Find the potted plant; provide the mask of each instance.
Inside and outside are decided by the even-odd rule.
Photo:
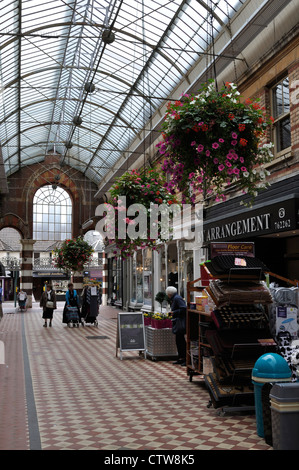
[[[161,291],[157,293],[155,297],[155,300],[160,304],[161,308],[161,312],[162,314],[163,302],[168,300],[168,298],[165,292]]]
[[[155,329],[161,329],[168,328],[172,328],[172,323],[170,318],[168,318],[166,314],[158,313],[154,313],[151,318],[151,327]]]
[[[268,163],[273,157],[272,151],[273,143],[261,145],[266,132],[273,121],[272,117],[268,117],[257,101],[247,100],[243,103],[240,102],[240,95],[235,84],[227,83],[219,91],[215,89],[214,80],[203,85],[197,94],[184,94],[181,100],[169,103],[162,129],[162,139],[157,145],[160,153],[164,158],[162,164],[162,171],[169,176],[169,180],[164,186],[171,194],[182,193],[182,203],[193,203],[200,193],[205,201],[209,198],[217,200],[225,200],[225,188],[235,182],[243,192],[251,196],[251,204],[260,189],[267,187],[265,179],[269,172],[263,168],[263,164]]]

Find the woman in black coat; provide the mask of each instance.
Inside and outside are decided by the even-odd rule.
[[[176,340],[176,344],[178,352],[178,360],[174,363],[183,365],[181,366],[186,366],[186,343],[185,339],[186,329],[186,304],[184,300],[181,296],[177,294],[177,290],[174,286],[170,286],[166,289],[166,293],[168,297],[171,308],[170,314],[175,321],[176,317],[181,319],[184,326],[184,328],[179,331],[175,332]]]
[[[43,309],[43,313],[42,317],[45,321],[43,326],[47,328],[47,321],[49,318],[49,324],[50,328],[52,326],[53,312],[57,307],[56,304],[56,295],[54,290],[52,290],[52,286],[49,284],[47,284],[46,291],[43,292],[40,302],[40,307],[44,308]]]

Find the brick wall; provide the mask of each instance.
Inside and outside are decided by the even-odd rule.
[[[95,184],[90,182],[82,173],[69,167],[65,166],[61,169],[59,164],[53,156],[49,156],[42,164],[31,165],[24,168],[8,177],[8,185],[9,191],[7,195],[3,195],[2,200],[0,218],[0,230],[5,227],[10,227],[17,228],[21,234],[21,238],[29,239],[33,237],[33,199],[37,190],[42,186],[55,183],[55,176],[59,176],[59,186],[66,190],[70,195],[73,205],[73,236],[77,236],[84,232],[79,228],[83,223],[95,214],[95,209],[98,203],[93,197],[97,189]]]

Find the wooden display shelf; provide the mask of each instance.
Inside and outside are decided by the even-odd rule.
[[[186,330],[187,336],[187,359],[186,357],[187,374],[191,382],[194,375],[203,375],[203,348],[210,348],[209,344],[203,340],[203,330],[202,323],[212,323],[211,314],[194,309],[187,308],[187,326]],[[189,308],[191,301],[191,293],[194,292],[202,293],[206,288],[202,286],[195,286],[195,284],[201,280],[200,278],[187,283],[187,305]],[[193,343],[198,343],[197,347],[191,347]],[[195,364],[194,357],[196,357],[196,362]]]

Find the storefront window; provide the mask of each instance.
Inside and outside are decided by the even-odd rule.
[[[142,251],[138,249],[136,256],[136,295],[137,303],[143,303],[143,262]]]
[[[168,245],[168,249],[167,253],[168,257],[168,286],[172,286],[177,288],[178,290],[178,260],[177,247],[176,243],[172,243]]]
[[[144,305],[151,306],[152,304],[152,254],[151,250],[147,249],[145,249],[143,253],[143,287],[144,301]]]
[[[118,304],[122,304],[122,262],[120,258],[117,259],[116,268],[116,301]]]
[[[137,299],[137,267],[136,258],[136,254],[135,252],[131,261],[132,271],[132,277],[131,296],[131,303],[136,303]]]
[[[164,244],[159,250],[160,262],[160,284],[161,288],[160,289],[161,291],[165,291],[167,287],[167,259],[166,252]]]
[[[187,299],[187,283],[190,281],[194,280],[193,277],[193,251],[187,250],[189,251],[183,251],[182,249],[181,254],[180,267],[182,275],[181,277],[180,294],[183,298]]]
[[[290,112],[289,80],[287,77],[274,87],[272,91],[272,103],[274,119],[275,119],[274,126],[274,132],[275,148],[278,153],[290,147],[291,145],[291,135]]]
[[[122,302],[122,269],[121,260],[116,258],[110,258],[108,261],[109,283],[109,292],[108,292],[112,306],[116,303],[121,306]]]

